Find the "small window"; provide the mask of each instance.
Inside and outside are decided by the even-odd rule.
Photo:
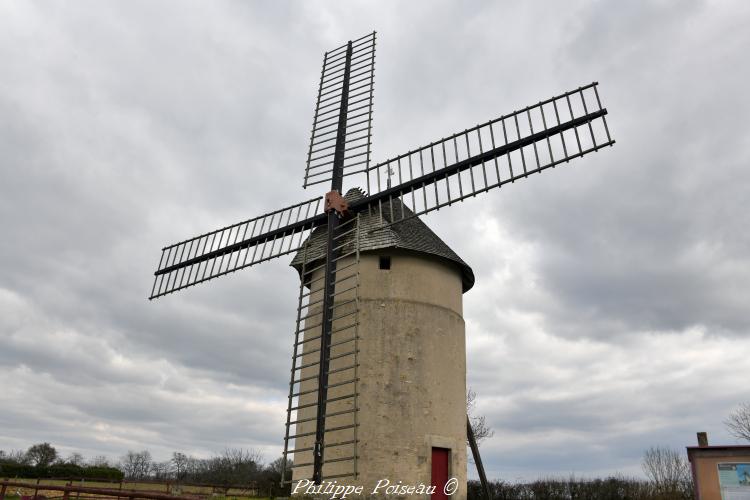
[[[380,256],[379,259],[379,269],[384,270],[390,270],[391,268],[391,257],[389,256]]]

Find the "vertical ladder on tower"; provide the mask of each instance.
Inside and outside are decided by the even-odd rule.
[[[324,356],[328,361],[324,408],[323,461],[322,478],[326,480],[345,477],[357,479],[358,414],[359,350],[359,307],[360,217],[356,215],[338,224],[333,239],[336,271],[331,294],[331,312],[333,320],[328,351]],[[323,324],[323,287],[326,264],[325,240],[311,235],[302,250],[303,256],[297,318],[294,339],[282,468],[282,485],[304,479],[312,479],[316,447],[316,427],[318,419],[320,386],[319,382]],[[325,226],[320,233],[325,235]]]

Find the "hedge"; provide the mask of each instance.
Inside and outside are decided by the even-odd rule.
[[[121,470],[111,467],[81,466],[70,464],[59,464],[48,466],[38,466],[24,465],[12,463],[0,463],[0,476],[11,478],[15,477],[22,478],[58,478],[122,480],[124,476]]]

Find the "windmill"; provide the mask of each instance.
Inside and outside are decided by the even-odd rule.
[[[465,444],[467,436],[483,483],[487,482],[465,412],[465,348],[460,296],[474,284],[474,272],[417,217],[444,208],[614,144],[609,132],[596,81],[459,132],[371,166],[371,134],[376,36],[374,32],[325,53],[302,187],[331,183],[327,194],[164,247],[149,298],[153,299],[280,256],[294,254],[292,264],[301,276],[294,340],[285,437],[283,481],[287,481],[287,457],[294,456],[292,481],[307,481],[314,485],[337,478],[363,479],[364,469],[381,473],[408,458],[411,471],[423,478],[432,464],[433,481],[441,450],[456,453],[443,473],[465,478]],[[377,296],[386,280],[404,293],[430,295],[428,312],[409,306],[409,295],[389,312],[391,295]],[[386,456],[383,447],[394,446],[393,438],[418,431],[427,434]],[[451,345],[449,349],[432,349],[432,329]],[[343,178],[352,176],[362,187],[343,192]],[[420,400],[396,400],[389,395],[398,392]],[[409,372],[411,363],[420,364],[423,373]],[[437,416],[442,404],[446,410],[441,422]],[[389,280],[369,269],[388,272]],[[424,392],[426,385],[440,394]],[[433,444],[431,457],[424,447]],[[388,344],[391,335],[400,343]]]

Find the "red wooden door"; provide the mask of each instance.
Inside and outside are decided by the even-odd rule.
[[[449,458],[450,450],[442,448],[432,448],[432,474],[431,485],[436,487],[435,492],[431,497],[434,500],[440,500],[450,498],[444,493],[444,488],[449,478]]]

